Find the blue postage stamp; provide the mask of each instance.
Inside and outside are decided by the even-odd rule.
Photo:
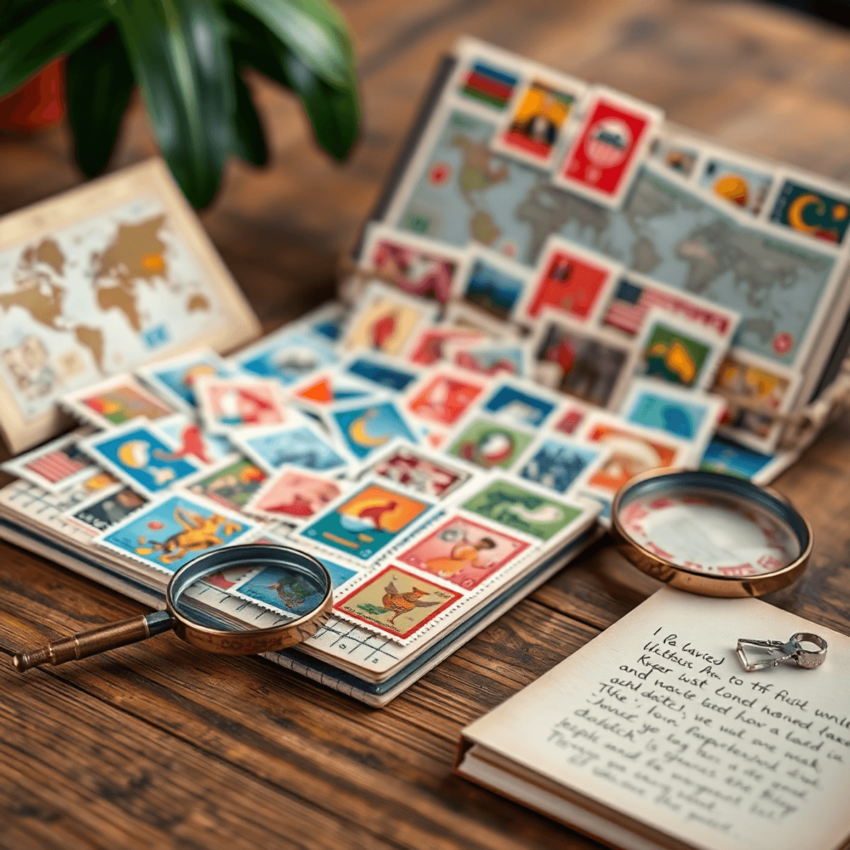
[[[370,404],[361,404],[331,411],[329,418],[333,422],[345,444],[354,456],[361,460],[367,458],[377,450],[383,448],[396,438],[400,438],[412,443],[418,442],[414,431],[392,401],[383,401]]]
[[[526,458],[520,465],[520,476],[562,494],[586,480],[590,472],[601,458],[603,452],[594,447],[554,437],[544,437],[529,449]]]
[[[201,467],[195,459],[183,453],[180,447],[168,441],[167,437],[148,423],[140,424],[140,420],[135,419],[116,429],[96,434],[80,442],[80,448],[102,466],[143,495],[153,497],[165,491],[180,481],[197,472]]]
[[[236,355],[233,360],[241,369],[258,376],[277,379],[286,386],[293,384],[316,370],[336,363],[339,358],[333,351],[329,339],[327,343],[319,336],[289,331],[266,339],[261,344]]]
[[[344,367],[346,372],[389,390],[396,392],[404,392],[419,376],[418,372],[388,363],[374,356],[362,356],[354,358]]]
[[[135,373],[165,400],[178,409],[192,410],[197,406],[194,391],[195,382],[201,377],[227,377],[232,372],[223,359],[212,349],[205,348],[189,352],[183,355],[138,368]]]
[[[201,554],[246,540],[258,527],[242,516],[226,510],[221,506],[182,495],[171,495],[155,501],[132,514],[125,520],[94,539],[96,543],[119,553],[142,561],[160,570],[171,573]]]
[[[547,398],[542,390],[538,393],[503,380],[482,406],[484,410],[505,416],[519,423],[537,426],[541,425],[556,408],[560,402]]]
[[[330,440],[309,424],[297,424],[248,429],[231,434],[232,439],[242,451],[262,469],[271,473],[288,464],[305,469],[336,474],[345,472],[352,461],[331,444]]]

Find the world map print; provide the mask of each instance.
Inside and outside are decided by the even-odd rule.
[[[788,366],[796,363],[814,312],[832,274],[834,258],[745,223],[660,172],[643,166],[620,210],[607,208],[552,185],[548,174],[490,151],[489,145],[495,129],[493,123],[459,111],[450,112],[395,222],[398,227],[460,246],[476,241],[532,267],[548,235],[555,233],[608,256],[635,271],[740,312],[742,319],[734,344]]]
[[[27,419],[49,410],[59,396],[168,352],[222,326],[225,311],[212,287],[204,287],[204,276],[196,259],[172,227],[161,203],[149,196],[16,247],[0,251],[0,375]]]

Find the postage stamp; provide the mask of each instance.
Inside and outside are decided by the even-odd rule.
[[[558,436],[544,434],[538,437],[523,455],[517,465],[517,474],[522,478],[536,483],[550,490],[563,494],[569,491],[578,492],[588,481],[591,476],[602,464],[605,458],[606,451],[577,441]]]
[[[490,377],[498,375],[512,375],[518,377],[528,377],[531,372],[531,359],[529,347],[523,339],[515,342],[486,341],[473,343],[453,342],[447,344],[447,359],[455,365],[470,371]]]
[[[532,342],[534,377],[543,385],[597,406],[612,409],[617,405],[632,375],[634,358],[630,345],[612,333],[584,326],[561,315],[553,315],[546,310],[542,314]]]
[[[359,402],[344,406],[338,406],[329,412],[328,419],[348,452],[359,461],[364,460],[393,440],[399,438],[415,444],[419,440],[417,430],[414,425],[408,422],[396,401],[388,400],[375,400],[366,404]]]
[[[701,143],[694,138],[685,135],[669,134],[662,129],[659,134],[650,145],[650,156],[675,173],[680,175],[684,178],[690,177],[696,170],[698,162],[702,156]]]
[[[696,456],[701,456],[703,450],[711,438],[721,420],[725,407],[723,399],[718,396],[652,379],[634,378],[620,408],[620,414],[628,422],[664,431],[690,443],[696,448]]]
[[[135,370],[137,376],[174,409],[192,412],[196,406],[194,387],[196,380],[201,377],[225,377],[232,372],[222,358],[210,348],[200,348],[178,356],[140,367]]]
[[[492,339],[504,341],[519,338],[520,332],[517,326],[511,322],[502,321],[486,311],[466,302],[452,301],[447,305],[444,315],[444,321],[450,326],[458,330],[469,332],[477,332]]]
[[[660,308],[703,326],[731,343],[740,321],[740,313],[689,293],[674,288],[629,271],[619,276],[611,289],[611,293],[600,314],[602,325],[631,337],[637,336],[643,327],[649,311],[653,308]]]
[[[366,481],[360,483],[355,492],[344,496],[315,517],[305,526],[295,533],[296,539],[304,538],[346,555],[357,562],[371,561],[386,550],[392,543],[411,530],[425,515],[432,503],[381,483]]]
[[[335,603],[334,610],[357,622],[366,624],[394,637],[406,640],[461,598],[462,594],[435,584],[392,564]]]
[[[366,288],[359,300],[359,306],[355,308],[340,344],[345,351],[361,349],[380,351],[391,356],[399,356],[408,348],[415,333],[421,326],[437,321],[438,306],[433,302],[408,295],[381,283],[372,282]]]
[[[591,408],[571,399],[569,399],[562,404],[560,409],[554,416],[550,427],[557,432],[568,435],[573,435],[578,431],[588,414],[594,408]]]
[[[609,206],[618,206],[629,186],[636,170],[663,117],[659,110],[647,104],[600,86],[595,86],[581,122],[554,179],[557,184]]]
[[[519,456],[532,441],[534,437],[534,433],[484,414],[474,412],[459,425],[454,435],[448,439],[446,451],[450,455],[486,469],[498,468],[507,469],[513,465]]]
[[[465,38],[456,52],[460,61],[455,84],[455,90],[459,97],[477,106],[481,106],[496,113],[501,113],[507,109],[518,87],[520,80],[520,73],[516,66],[516,61],[499,55],[499,51],[488,49],[490,45],[481,45]]]
[[[505,477],[494,477],[484,483],[481,489],[461,505],[462,509],[476,514],[501,526],[549,543],[556,538],[573,534],[582,521],[591,521],[595,513],[594,508],[581,502],[571,503],[544,489],[525,481],[521,482]]]
[[[821,182],[801,175],[782,173],[779,177],[779,190],[769,214],[769,219],[772,224],[836,246],[843,245],[850,222],[850,198],[841,195],[839,187],[833,187],[825,181]]]
[[[374,354],[354,357],[341,366],[343,374],[350,374],[371,384],[393,392],[402,392],[420,377],[420,371],[414,367],[405,367],[387,358],[382,358]]]
[[[138,417],[145,417],[150,420],[172,415],[175,411],[154,395],[142,387],[136,379],[128,375],[120,375],[75,393],[64,396],[59,403],[81,420],[101,429],[109,429]]]
[[[431,453],[419,446],[414,446],[403,441],[396,441],[380,453],[362,473],[361,477],[370,476],[383,478],[405,489],[435,499],[444,499],[453,494],[468,481],[478,473],[478,469],[458,460],[450,461],[443,456]]]
[[[51,493],[58,493],[82,482],[98,472],[98,468],[92,461],[78,446],[78,442],[92,434],[92,428],[84,427],[71,433],[11,459],[3,463],[0,468],[10,474],[26,480]]]
[[[124,484],[118,484],[95,494],[90,498],[72,507],[63,514],[64,518],[88,532],[93,536],[113,526],[143,506],[147,501]]]
[[[698,180],[700,186],[755,217],[759,215],[772,186],[774,175],[761,163],[749,163],[745,158],[721,151],[716,151],[707,156]]]
[[[504,379],[494,382],[494,387],[481,405],[482,410],[493,413],[524,426],[541,426],[562,403],[562,398],[530,382],[514,382]]]
[[[647,315],[643,329],[636,342],[637,355],[634,374],[645,375],[683,386],[706,389],[712,384],[719,364],[728,346],[728,341],[721,338],[701,324],[689,321],[659,308],[652,308]]]
[[[762,486],[768,484],[799,457],[799,452],[794,451],[774,453],[765,453],[744,447],[718,434],[707,446],[700,465],[700,469],[744,478]]]
[[[287,393],[291,399],[301,406],[320,411],[329,409],[334,404],[366,399],[381,391],[378,387],[364,380],[358,379],[352,375],[345,374],[335,369],[327,369],[308,376],[287,389]]]
[[[156,428],[165,435],[176,444],[175,456],[192,456],[202,463],[207,465],[217,462],[233,452],[233,448],[230,442],[224,434],[216,434],[204,431],[195,420],[187,415],[179,413],[172,416],[156,420]]]
[[[126,557],[133,558],[161,571],[172,573],[189,561],[206,552],[239,542],[245,542],[249,535],[257,531],[257,526],[244,517],[198,498],[179,494],[170,494],[149,503],[97,537],[94,542]]]
[[[100,465],[114,474],[133,489],[151,499],[197,472],[201,466],[193,457],[179,456],[177,446],[145,419],[133,419],[116,428],[88,437],[79,443],[80,448]]]
[[[479,331],[471,330],[465,330],[439,325],[433,325],[422,328],[416,335],[407,353],[408,361],[419,366],[427,366],[448,358],[448,346],[453,343],[474,343],[485,339],[485,335]]]
[[[233,428],[277,425],[289,421],[295,414],[287,409],[286,400],[280,385],[276,380],[268,378],[251,378],[241,377],[206,377],[196,381],[195,392],[205,429],[210,432],[227,434]]]
[[[245,508],[247,513],[264,518],[298,524],[305,522],[336,499],[342,494],[344,485],[335,479],[294,467],[283,467],[267,480],[259,490],[253,494]]]
[[[425,238],[381,224],[373,224],[368,228],[358,264],[365,270],[375,273],[377,277],[408,294],[430,298],[442,304],[447,303],[457,280],[463,278],[468,260],[465,252],[438,241]]]
[[[339,449],[311,423],[274,426],[234,432],[232,440],[238,448],[260,468],[269,475],[287,464],[305,469],[334,474],[343,474],[353,461]]]
[[[448,581],[466,590],[473,589],[509,563],[514,562],[531,548],[531,543],[508,534],[498,526],[488,525],[456,514],[435,529],[430,530],[398,554],[394,559]]]
[[[534,326],[543,309],[547,308],[581,322],[593,321],[599,312],[610,283],[622,272],[622,266],[595,252],[580,248],[558,236],[549,236],[545,243],[523,299],[516,311],[517,320],[527,325]]]
[[[457,370],[440,369],[431,372],[426,381],[410,391],[405,401],[405,408],[417,418],[442,426],[454,426],[477,399],[482,396],[487,386],[487,382]]]
[[[295,328],[284,327],[281,331],[266,337],[255,345],[241,351],[231,357],[230,361],[243,370],[262,378],[274,378],[284,385],[288,386],[321,368],[331,366],[340,360],[334,351],[330,340],[302,330],[296,324]]]
[[[341,338],[349,313],[349,306],[339,301],[329,301],[299,317],[292,325],[304,330],[308,333],[317,336],[323,340],[335,342]]]
[[[548,168],[553,164],[564,129],[576,101],[584,94],[586,87],[581,81],[562,75],[534,75],[518,97],[514,112],[509,116],[505,127],[493,140],[491,145],[493,149],[542,168]]]
[[[457,284],[456,298],[492,315],[498,320],[507,321],[513,319],[515,307],[520,301],[528,285],[530,277],[529,268],[509,259],[502,254],[482,247],[476,247],[471,250],[471,258],[467,277]]]
[[[204,497],[229,509],[241,511],[245,508],[266,480],[266,474],[253,462],[237,454],[232,454],[217,463],[200,471],[196,474],[183,480],[180,486],[192,494]]]

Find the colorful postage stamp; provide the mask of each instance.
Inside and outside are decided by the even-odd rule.
[[[234,433],[232,439],[241,451],[269,475],[286,465],[339,475],[346,471],[352,461],[312,424],[305,424],[274,426],[267,428],[255,428]]]
[[[742,160],[722,154],[709,156],[706,160],[699,178],[699,185],[707,189],[717,196],[724,199],[755,217],[760,213],[773,182],[773,174],[762,166],[756,164],[752,166],[745,165]]]
[[[475,413],[459,426],[454,437],[449,439],[446,453],[486,469],[496,468],[507,469],[512,466],[519,456],[534,439],[533,433],[496,420],[491,416]]]
[[[716,395],[712,395],[652,379],[635,378],[620,408],[620,414],[626,421],[667,432],[698,447],[698,455],[711,438],[723,416],[725,405],[723,399]]]
[[[258,344],[236,354],[231,359],[239,368],[262,378],[274,378],[287,387],[321,368],[330,366],[339,361],[338,356],[333,350],[331,341],[302,330],[296,325],[294,329],[285,327],[282,331],[264,338]]]
[[[443,369],[431,372],[425,383],[412,390],[405,402],[406,409],[416,417],[441,426],[454,426],[471,406],[484,392],[487,383],[470,375],[465,375],[457,370],[451,371]]]
[[[690,177],[694,171],[701,154],[699,142],[694,138],[663,135],[656,138],[651,144],[650,155],[653,159],[657,160],[672,171],[684,177]]]
[[[292,417],[292,412],[287,410],[286,401],[279,383],[273,379],[237,377],[211,378],[206,376],[195,383],[195,393],[206,430],[212,433],[228,433],[232,428],[266,426],[288,422]]]
[[[522,425],[541,426],[556,409],[560,406],[562,399],[549,393],[541,387],[536,387],[530,383],[514,383],[508,380],[499,380],[483,404],[481,409],[509,419]]]
[[[79,441],[89,436],[92,432],[92,428],[84,427],[30,451],[4,462],[0,468],[10,474],[26,480],[51,493],[58,493],[82,482],[97,473],[98,468],[92,461],[78,446]]]
[[[530,549],[530,543],[508,534],[501,529],[456,514],[435,529],[430,531],[397,555],[395,559],[420,570],[446,580],[466,590],[474,589],[486,579]]]
[[[220,506],[186,495],[174,494],[165,496],[150,503],[95,538],[95,542],[124,556],[134,558],[162,571],[172,573],[201,554],[239,542],[244,542],[258,527],[243,516],[227,511]]]
[[[647,147],[663,117],[660,111],[649,105],[602,87],[595,87],[593,95],[585,110],[583,119],[567,152],[563,162],[554,178],[555,182],[571,190],[611,206],[618,206],[626,191]]]
[[[767,484],[798,458],[798,452],[789,452],[774,454],[766,453],[743,447],[719,434],[707,446],[700,465],[700,469],[724,474],[746,479],[761,485]]]
[[[571,78],[545,79],[536,76],[527,85],[521,95],[504,131],[493,140],[492,148],[544,168],[552,165],[565,126],[575,101],[585,90],[585,84]]]
[[[121,375],[74,393],[63,397],[60,403],[73,414],[84,421],[102,429],[109,429],[138,417],[145,417],[150,420],[172,415],[174,410],[139,384],[132,376]]]
[[[324,596],[324,590],[317,582],[313,582],[303,575],[276,566],[266,568],[244,580],[229,591],[236,596],[292,618],[296,618],[310,613],[320,604]],[[321,561],[331,576],[332,584],[334,590],[358,574],[356,570],[340,565],[322,557]]]
[[[451,343],[447,345],[447,359],[455,365],[486,376],[509,375],[524,377],[531,374],[531,361],[529,348],[524,341],[506,342]]]
[[[568,400],[562,405],[560,410],[553,419],[551,426],[553,430],[568,435],[573,435],[577,432],[589,413],[591,408],[572,400]]]
[[[316,410],[326,410],[335,404],[367,399],[380,391],[375,385],[330,368],[311,375],[288,388],[287,392],[290,398],[300,405]]]
[[[419,442],[415,427],[406,421],[403,413],[392,399],[364,404],[359,402],[343,407],[337,407],[328,414],[328,418],[346,448],[354,458],[362,461],[395,439],[404,439],[412,443]]]
[[[447,346],[453,343],[475,343],[486,338],[480,331],[466,330],[442,326],[426,326],[417,333],[407,353],[407,359],[418,366],[427,366],[448,358]]]
[[[469,272],[467,278],[458,284],[457,297],[503,321],[510,321],[513,317],[515,308],[528,286],[530,275],[528,268],[505,257],[501,254],[484,248],[473,249]]]
[[[480,491],[464,502],[461,507],[499,525],[546,542],[550,541],[557,536],[570,533],[586,509],[559,499],[554,494],[527,484],[503,478],[494,478],[487,482]]]
[[[334,610],[358,622],[363,623],[400,639],[407,639],[461,598],[461,593],[439,586],[396,566],[392,565],[383,570],[334,604]]]
[[[600,407],[615,408],[631,377],[634,358],[629,344],[611,333],[575,324],[564,316],[552,315],[546,310],[542,316],[532,343],[534,376],[541,384]]]
[[[592,474],[603,462],[605,453],[602,449],[556,436],[542,435],[527,450],[518,464],[517,471],[520,477],[562,494],[571,489],[575,492],[585,484]]]
[[[703,326],[658,308],[652,308],[648,313],[644,327],[636,342],[637,357],[634,372],[688,387],[697,387],[705,389],[711,385],[720,361],[727,347],[727,342]]]
[[[544,307],[583,322],[591,321],[598,313],[603,301],[603,296],[609,284],[621,271],[622,267],[603,256],[578,247],[556,236],[549,236],[543,248],[525,298],[517,311],[518,320],[533,326]]]
[[[420,237],[383,225],[371,225],[368,230],[359,261],[359,265],[402,291],[412,295],[431,298],[442,304],[447,303],[457,280],[461,279],[465,274],[467,260],[466,253],[440,242]]]
[[[408,347],[419,326],[436,321],[438,309],[434,302],[410,296],[382,284],[374,282],[369,284],[359,300],[360,305],[352,315],[341,343],[342,348],[346,350],[366,349],[383,352],[391,356],[400,356]]]
[[[192,456],[202,463],[208,465],[221,460],[233,452],[233,448],[230,442],[224,434],[215,434],[204,431],[194,419],[184,414],[176,414],[170,417],[156,420],[156,428],[175,443],[177,447],[175,454],[179,456]]]
[[[397,392],[402,392],[420,377],[420,371],[414,368],[406,368],[388,359],[383,359],[373,354],[353,358],[342,367],[343,372],[354,376],[386,390]]]
[[[806,179],[782,174],[779,192],[770,212],[770,221],[777,225],[819,240],[839,245],[843,245],[850,222],[850,198],[840,196],[840,189],[833,190],[826,185],[822,187],[814,185]]]
[[[230,374],[231,370],[220,356],[210,348],[200,348],[181,355],[136,369],[136,374],[161,397],[177,410],[193,411],[196,406],[194,391],[194,385],[199,377],[224,377]]]
[[[447,305],[444,315],[444,321],[456,330],[468,332],[475,332],[495,340],[507,340],[518,339],[522,331],[512,322],[502,321],[486,311],[466,302],[458,301],[452,301]]]
[[[420,521],[431,506],[431,502],[387,486],[382,483],[366,482],[360,484],[357,491],[340,499],[336,504],[329,507],[296,533],[297,537],[305,538],[342,553],[355,560],[363,562],[372,560]]]
[[[201,465],[193,458],[179,455],[177,446],[171,442],[148,421],[143,420],[132,420],[117,428],[91,436],[80,442],[80,448],[97,462],[142,495],[152,498],[197,472]]]
[[[340,496],[343,491],[340,481],[316,473],[293,467],[283,467],[265,482],[263,486],[252,496],[245,509],[250,514],[265,518],[299,524],[308,520]]]
[[[325,341],[335,342],[340,339],[349,314],[349,307],[340,301],[333,300],[325,303],[301,316],[292,324]]]
[[[508,106],[519,82],[519,75],[510,62],[501,62],[498,57],[482,55],[483,51],[475,50],[475,54],[463,67],[458,80],[456,90],[459,96],[498,112],[504,111]]]
[[[181,487],[192,493],[206,498],[233,510],[244,510],[266,479],[265,473],[253,462],[237,454],[233,454],[214,465],[203,470],[181,482]]]
[[[125,485],[118,484],[98,493],[81,503],[74,506],[63,514],[66,519],[87,531],[93,536],[113,526],[143,506],[147,500]]]
[[[611,295],[601,313],[601,323],[630,337],[636,337],[643,327],[649,311],[653,308],[660,308],[674,314],[681,315],[687,320],[701,325],[717,334],[721,338],[731,342],[741,319],[739,312],[721,306],[689,293],[683,292],[632,272],[628,272],[619,277],[612,288]]]

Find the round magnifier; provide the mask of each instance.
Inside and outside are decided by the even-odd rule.
[[[218,654],[247,655],[280,650],[304,641],[318,631],[332,613],[332,581],[327,569],[316,559],[300,551],[283,546],[254,544],[234,546],[206,553],[189,562],[175,572],[166,589],[166,609],[71,636],[35,650],[14,655],[12,663],[20,672],[49,663],[54,665],[87,657],[172,630],[183,640],[192,646]],[[267,595],[280,611],[279,616],[228,593],[228,575],[234,570],[243,576],[253,575],[258,593]],[[256,627],[258,616],[269,625]]]
[[[630,480],[617,492],[612,505],[612,532],[619,551],[633,564],[655,578],[681,590],[717,597],[755,597],[781,589],[802,576],[812,550],[813,534],[808,522],[783,496],[745,480],[710,472],[666,469],[649,471]]]

